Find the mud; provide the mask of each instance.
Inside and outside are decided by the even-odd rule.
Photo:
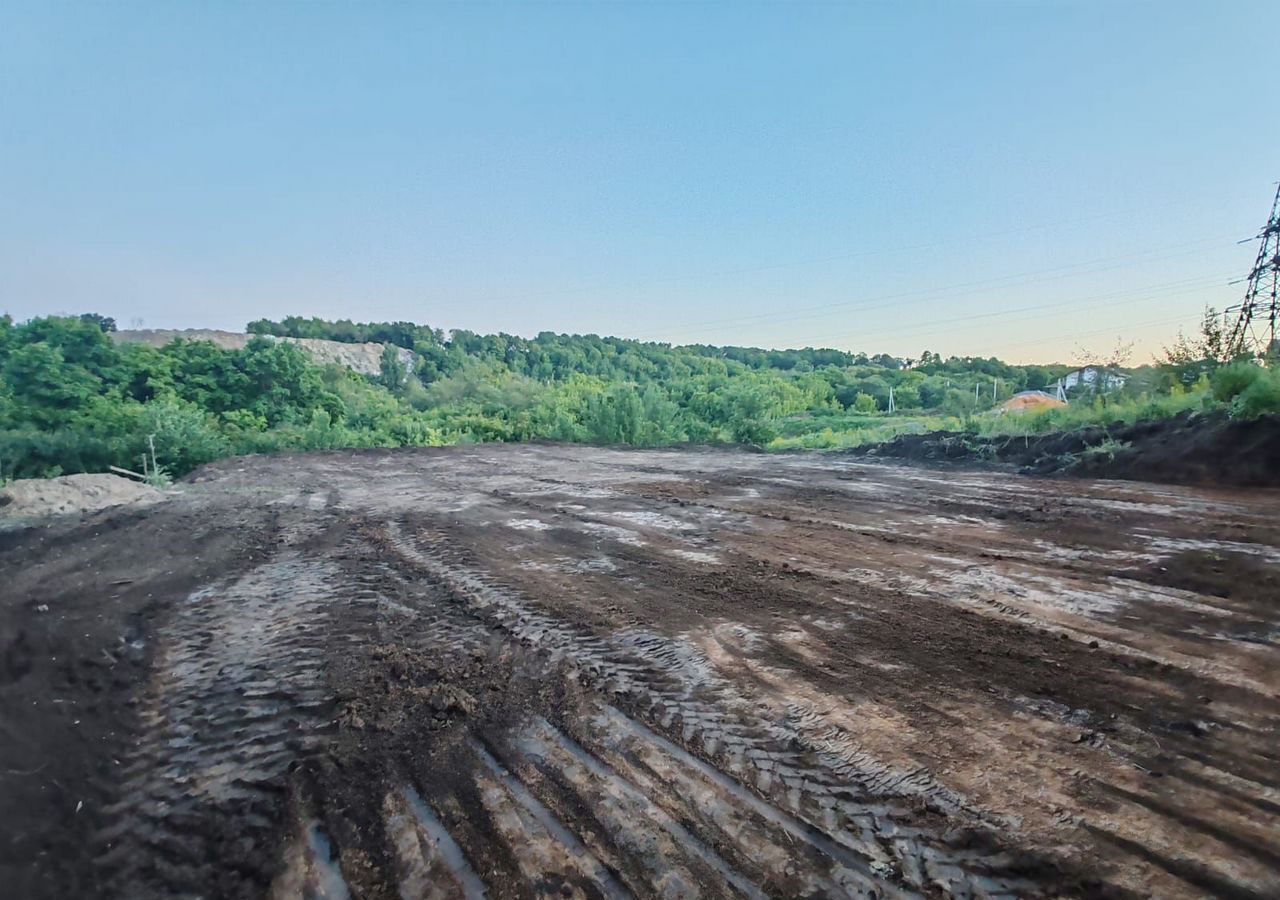
[[[198,472],[168,502],[0,536],[0,738],[0,876],[14,896],[217,897],[794,897],[1275,896],[1279,890],[1280,722],[1280,493],[1025,477],[869,462],[846,456],[772,456],[724,451],[623,451],[523,445],[226,460]]]
[[[1267,415],[1252,421],[1235,421],[1221,413],[1199,415],[1187,413],[1156,421],[1084,428],[1069,432],[1011,437],[981,437],[974,434],[937,432],[900,436],[891,441],[846,451],[852,455],[984,466],[1004,464],[1020,469],[1024,474],[1057,474],[1213,486],[1254,487],[1280,487],[1280,415]]]

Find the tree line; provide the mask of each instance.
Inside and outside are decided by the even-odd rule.
[[[162,464],[175,476],[222,456],[248,453],[543,439],[646,447],[686,442],[767,445],[776,438],[886,418],[890,395],[900,415],[965,417],[989,409],[1018,390],[1045,387],[1067,370],[1066,366],[1014,366],[993,358],[944,358],[927,351],[914,360],[822,349],[773,350],[705,345],[678,346],[591,335],[540,334],[533,338],[436,329],[412,323],[358,323],[297,318],[250,323],[253,338],[240,350],[225,350],[207,342],[177,340],[161,348],[113,341],[114,321],[90,313],[79,317],[37,317],[21,323],[0,316],[0,478],[105,470],[110,465],[135,468],[150,439]],[[379,376],[365,377],[337,365],[318,365],[304,350],[273,335],[388,344]],[[1131,370],[1130,385],[1153,390],[1174,383],[1179,375],[1162,368]],[[414,350],[413,365],[403,363],[394,346]]]

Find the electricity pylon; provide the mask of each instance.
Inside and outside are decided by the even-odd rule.
[[[1234,312],[1238,314],[1229,334],[1226,345],[1231,356],[1249,351],[1263,358],[1274,359],[1280,352],[1280,346],[1277,342],[1280,319],[1280,187],[1278,187],[1268,222],[1257,236],[1261,242],[1256,261],[1248,277],[1248,287],[1243,302],[1224,311],[1224,319]]]

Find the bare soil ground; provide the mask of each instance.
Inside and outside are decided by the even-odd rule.
[[[1197,489],[939,470],[840,457],[493,445],[432,451],[370,451],[224,461],[203,470],[162,506],[101,511],[82,522],[0,534],[0,878],[9,896],[424,897],[788,897],[1277,896],[1280,892],[1280,492]]]

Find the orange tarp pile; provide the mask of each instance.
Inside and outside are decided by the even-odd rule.
[[[1044,409],[1067,406],[1065,402],[1051,395],[1041,391],[1024,391],[1013,396],[1001,406],[1001,410],[1013,412],[1038,411]]]

